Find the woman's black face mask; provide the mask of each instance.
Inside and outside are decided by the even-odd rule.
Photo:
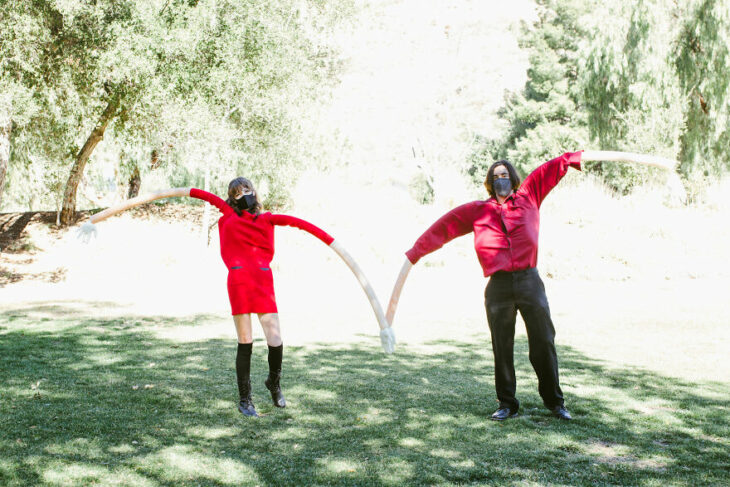
[[[240,197],[235,199],[235,204],[238,210],[244,211],[255,208],[256,204],[256,198],[254,194],[245,194]]]

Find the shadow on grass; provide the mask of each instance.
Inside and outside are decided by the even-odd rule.
[[[669,485],[728,484],[729,396],[727,384],[690,383],[643,370],[612,369],[569,347],[558,347],[564,391],[575,422],[559,422],[543,410],[523,339],[516,342],[516,354],[521,416],[500,424],[488,420],[495,407],[490,344],[440,341],[413,348],[402,345],[394,356],[384,356],[375,338],[371,344],[286,347],[283,386],[290,407],[281,411],[272,407],[263,383],[266,372],[265,343],[255,342],[253,364],[254,401],[264,417],[244,420],[235,408],[234,342],[216,339],[185,343],[159,339],[149,329],[149,325],[199,326],[207,317],[167,320],[163,317],[86,319],[55,305],[56,319],[39,324],[32,308],[16,309],[0,319],[0,485],[71,485],[92,483],[122,485],[406,485],[458,484]]]

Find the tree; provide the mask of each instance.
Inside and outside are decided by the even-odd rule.
[[[13,81],[17,89],[13,100],[18,112],[26,115],[24,123],[15,123],[12,158],[26,169],[43,161],[51,166],[61,166],[72,153],[75,157],[75,164],[67,181],[62,214],[64,222],[70,221],[75,205],[76,188],[81,178],[86,161],[111,121],[124,112],[123,103],[134,97],[134,81],[146,79],[141,72],[135,78],[128,75],[135,69],[125,69],[124,52],[117,50],[113,59],[103,57],[113,45],[129,47],[119,36],[120,26],[131,19],[131,1],[102,1],[92,4],[62,3],[39,0],[31,2],[11,2],[1,7],[4,21],[2,69],[3,77]],[[97,120],[81,149],[76,145],[78,134],[82,133],[90,117]],[[17,93],[26,92],[36,108],[35,112],[25,109],[28,103],[18,103]],[[116,71],[103,78],[98,75],[107,66],[115,66]],[[56,184],[43,178],[43,183],[52,186]]]
[[[0,104],[0,204],[2,201],[2,196],[5,184],[5,180],[10,157],[10,139],[12,132],[12,119],[10,114],[11,110],[7,105],[8,104],[7,100],[3,100]]]
[[[204,33],[190,48],[181,49],[173,62],[190,65],[205,60],[202,69],[175,70],[185,74],[174,80],[176,94],[193,93],[186,100],[197,118],[207,122],[190,135],[210,148],[204,165],[212,166],[211,185],[221,187],[228,182],[232,170],[245,174],[256,173],[271,189],[268,203],[277,204],[286,199],[286,186],[297,175],[303,153],[314,152],[301,135],[308,108],[326,93],[334,81],[338,66],[333,62],[334,52],[317,37],[320,31],[326,31],[349,6],[349,2],[338,2],[336,9],[317,1],[282,0],[275,2],[228,0],[220,0],[201,6],[195,30]]]
[[[96,125],[80,150],[76,156],[67,181],[63,196],[60,220],[62,224],[68,224],[73,222],[75,216],[76,204],[76,191],[81,180],[86,163],[99,142],[103,139],[106,130],[110,122],[117,116],[120,109],[121,97],[114,93],[109,100]]]
[[[526,34],[524,46],[531,51],[528,80],[522,93],[508,98],[500,114],[509,125],[503,138],[483,139],[472,157],[471,170],[478,169],[486,161],[507,156],[539,161],[563,147],[584,146],[589,140],[601,149],[651,153],[680,161],[680,172],[686,178],[719,174],[730,167],[730,79],[726,74],[730,69],[730,4],[721,0],[698,0],[680,3],[670,0],[641,0],[582,4],[568,0],[540,0],[539,20]],[[608,185],[620,192],[626,192],[649,179],[666,179],[668,174],[657,169],[613,164],[594,164],[587,169],[600,175]]]
[[[498,114],[506,123],[505,133],[495,138],[478,138],[476,149],[469,159],[467,171],[480,185],[488,165],[499,159],[509,159],[524,173],[531,171],[537,163],[551,157],[565,147],[579,147],[587,137],[585,119],[581,110],[577,81],[582,41],[588,37],[588,28],[585,24],[585,15],[596,3],[567,0],[538,0],[538,20],[532,25],[523,25],[520,46],[529,51],[528,79],[522,92],[509,94]]]
[[[4,117],[4,119],[0,119],[0,202],[2,202],[2,193],[4,189],[6,175],[10,156],[10,139],[12,128],[12,120],[8,117]]]
[[[723,0],[702,0],[693,4],[682,27],[676,43],[674,65],[681,88],[684,112],[684,129],[680,137],[680,168],[684,174],[691,177],[704,176],[716,176],[730,169],[730,76],[730,4]]]
[[[729,42],[730,38],[730,5],[724,1],[704,0],[679,4],[668,0],[642,0],[628,4],[622,4],[606,14],[619,21],[603,25],[587,56],[582,82],[591,135],[598,140],[601,148],[624,148],[655,153],[680,161],[679,172],[686,178],[716,176],[730,168],[730,133],[727,128],[730,115],[730,83],[726,74],[730,68]],[[603,168],[626,178],[627,174],[642,176],[640,170],[623,167]]]
[[[0,26],[15,25],[15,29],[4,28],[0,30],[0,86],[0,206],[6,182],[6,178],[11,156],[11,141],[14,131],[28,123],[31,117],[38,112],[39,108],[32,89],[28,88],[38,76],[37,68],[34,62],[41,56],[36,37],[42,37],[40,26],[18,15],[8,4],[0,6]]]
[[[313,103],[328,87],[334,71],[330,48],[317,42],[316,31],[337,18],[350,2],[341,2],[335,9],[319,1],[207,0],[101,0],[91,3],[37,1],[15,3],[8,7],[19,21],[9,23],[12,31],[25,22],[39,25],[43,33],[34,43],[41,46],[40,54],[30,65],[36,76],[25,83],[43,103],[44,112],[22,131],[18,142],[26,144],[19,158],[27,168],[42,161],[57,161],[59,167],[73,160],[65,186],[61,215],[62,223],[72,222],[76,206],[76,191],[88,161],[103,138],[111,133],[120,148],[136,147],[147,154],[156,149],[163,157],[160,165],[171,164],[167,172],[177,180],[186,175],[195,180],[201,174],[199,161],[187,161],[183,152],[194,146],[210,146],[223,165],[251,169],[255,160],[261,173],[273,182],[297,167],[297,154],[301,152],[297,119],[301,109]],[[137,165],[141,179],[146,169]],[[129,166],[130,175],[136,174],[134,166]]]
[[[89,105],[96,108],[97,113],[103,108],[83,145],[76,155],[65,187],[60,218],[61,224],[69,224],[74,220],[76,205],[76,192],[86,164],[97,145],[103,138],[107,128],[112,122],[118,120],[120,131],[135,125],[145,125],[153,111],[143,112],[137,105],[141,98],[163,94],[165,89],[160,90],[159,77],[164,71],[165,45],[155,41],[163,36],[165,26],[175,22],[163,15],[170,2],[144,2],[129,0],[106,0],[79,8],[70,16],[70,11],[64,11],[64,19],[69,19],[56,41],[64,40],[83,47],[83,52],[78,58],[84,60],[85,70],[82,80],[95,89],[91,93],[83,86],[76,85],[77,90],[86,92]],[[170,9],[184,17],[198,2],[174,2]]]
[[[682,113],[681,94],[671,63],[672,44],[676,36],[675,19],[681,14],[676,3],[670,0],[639,0],[629,3],[610,3],[602,6],[597,13],[598,18],[612,18],[613,22],[604,22],[595,24],[596,36],[587,46],[579,77],[582,103],[586,112],[590,136],[600,149],[649,153],[676,159],[682,127]],[[610,186],[625,193],[646,180],[666,178],[666,174],[659,170],[644,167],[610,164],[592,166],[593,171],[601,175]]]

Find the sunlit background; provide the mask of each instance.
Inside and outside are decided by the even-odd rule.
[[[301,162],[288,176],[262,177],[267,161],[245,160],[251,177],[267,201],[279,184],[289,195],[278,210],[310,220],[335,236],[359,262],[385,307],[404,254],[413,242],[437,217],[459,204],[486,196],[478,183],[484,172],[469,176],[466,169],[480,137],[497,137],[507,125],[499,111],[510,93],[520,93],[527,80],[531,51],[517,44],[526,37],[520,26],[535,22],[541,9],[531,2],[437,1],[357,1],[344,19],[329,25],[314,40],[333,49],[338,71],[330,91],[301,113],[299,136],[315,143],[302,145]],[[628,194],[621,194],[593,174],[571,173],[546,201],[542,211],[539,269],[547,284],[559,341],[614,364],[650,367],[681,376],[727,380],[730,368],[716,365],[726,361],[728,307],[723,297],[730,284],[728,180],[709,178],[690,204],[671,204],[657,174]],[[164,218],[130,212],[99,225],[99,238],[86,247],[70,233],[31,223],[26,230],[29,252],[2,253],[5,281],[0,298],[3,308],[15,308],[53,302],[107,316],[132,313],[177,316],[205,315],[198,328],[179,339],[192,340],[207,336],[233,336],[225,290],[225,269],[219,258],[217,227],[213,227],[205,244],[202,208],[180,205],[166,208]],[[286,228],[277,230],[274,275],[286,344],[376,340],[377,324],[367,300],[347,268],[334,253],[306,234]],[[412,344],[436,338],[473,337],[488,347],[483,302],[484,284],[469,235],[425,259],[413,270],[404,290],[394,325],[399,340]],[[129,146],[113,135],[100,142],[80,189],[79,208],[94,207],[94,202],[112,204],[126,198],[127,184],[119,164]],[[238,175],[235,165],[222,164],[215,156],[225,149],[213,145],[191,148],[163,170],[143,170],[141,193],[171,186],[178,166],[186,183],[204,186],[204,170],[185,167],[197,156],[210,166],[211,191],[224,191],[226,181]],[[3,208],[8,211],[49,209],[38,196],[30,208],[23,208],[12,163]],[[563,151],[601,147],[587,138],[581,145],[556,145]],[[636,343],[629,339],[638,327],[652,339]],[[533,168],[540,159],[516,161]]]
[[[51,0],[0,3],[0,451],[0,485],[727,485],[730,286],[730,131],[730,4],[725,0],[336,0]],[[249,421],[236,411],[235,339],[219,246],[216,209],[185,197],[132,209],[98,224],[98,237],[85,245],[75,232],[88,212],[116,205],[135,195],[173,187],[201,187],[224,197],[228,181],[240,175],[252,179],[267,210],[307,219],[333,235],[358,262],[385,308],[409,247],[436,219],[459,204],[487,197],[481,182],[490,163],[506,157],[525,175],[545,160],[579,149],[629,151],[677,160],[674,172],[630,164],[594,162],[568,174],[542,204],[538,266],[550,304],[566,404],[577,420],[557,421],[541,404],[522,322],[518,317],[515,353],[521,416],[494,423],[493,359],[483,300],[485,284],[470,235],[456,239],[412,267],[393,322],[398,344],[394,355],[381,353],[376,316],[354,275],[334,252],[310,235],[290,227],[277,228],[273,273],[285,349],[282,385],[289,407],[274,410],[262,384],[266,368],[266,341],[254,318],[253,397],[262,417]],[[97,144],[86,160],[81,148],[92,140]]]

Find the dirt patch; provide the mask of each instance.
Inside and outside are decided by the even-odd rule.
[[[68,233],[74,231],[73,226],[101,210],[77,211],[72,228],[57,226],[56,221],[57,213],[51,211],[0,213],[0,287],[24,281],[32,281],[54,283],[65,281],[68,273],[65,267],[56,265],[50,266],[38,260],[53,250]],[[161,203],[151,203],[132,209],[125,213],[137,220],[152,222],[166,222],[181,225],[190,230],[199,228],[203,219],[203,206]],[[217,213],[211,211],[210,224],[215,225]]]
[[[600,464],[617,465],[619,464],[628,465],[635,468],[662,471],[667,467],[666,462],[660,459],[639,459],[631,455],[621,453],[625,448],[621,445],[614,443],[602,441],[596,441],[586,446],[586,453],[592,457],[594,461]]]
[[[125,212],[137,219],[152,221],[162,221],[179,223],[183,223],[192,228],[200,226],[202,224],[204,209],[204,205],[199,205],[179,204],[172,202],[164,202],[162,203],[150,203],[129,209]],[[219,215],[218,210],[210,209],[210,224],[216,224]]]
[[[26,252],[34,250],[31,242],[28,242],[25,233],[26,229],[31,222],[40,223],[49,223],[47,219],[52,218],[51,223],[55,222],[55,212],[21,212],[19,213],[4,213],[0,214],[0,251],[16,253],[21,252]]]
[[[29,228],[35,226],[44,226],[52,237],[60,238],[68,229],[56,225],[57,212],[51,211],[35,211],[33,212],[22,212],[0,213],[0,252],[9,253],[32,253],[42,250],[29,236]],[[201,224],[203,217],[203,205],[187,205],[160,203],[149,203],[131,209],[124,212],[138,219],[152,221],[186,222],[193,227]],[[77,212],[72,226],[103,210],[101,209],[90,210]],[[215,223],[216,219],[211,217],[211,224]],[[211,212],[213,217],[217,216],[217,212]]]
[[[60,267],[51,271],[36,273],[26,273],[16,272],[10,269],[0,266],[0,287],[5,285],[19,282],[23,280],[42,281],[42,282],[57,283],[65,280],[67,273],[67,269]]]

